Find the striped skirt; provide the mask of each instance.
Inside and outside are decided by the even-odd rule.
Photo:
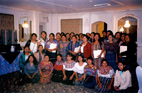
[[[81,85],[79,86],[83,85],[83,80],[84,82],[83,78],[82,81],[75,82],[77,81],[75,81],[76,77],[73,82],[74,85]],[[78,78],[82,77],[84,74],[81,74],[77,73]]]
[[[108,92],[109,90],[108,91],[108,86],[110,83],[112,78],[100,77],[99,78],[102,85],[102,88],[99,87],[99,83],[96,85],[95,90],[97,92]]]

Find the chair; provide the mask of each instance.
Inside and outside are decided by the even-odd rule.
[[[142,93],[142,67],[138,66],[136,69],[136,73],[138,81],[139,89],[138,93]]]

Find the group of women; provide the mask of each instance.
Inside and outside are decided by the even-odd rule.
[[[116,91],[129,91],[130,87],[132,86],[131,81],[131,73],[129,72],[133,71],[132,66],[134,66],[134,62],[136,61],[135,55],[136,49],[136,45],[135,43],[131,41],[131,35],[118,32],[117,32],[114,37],[112,31],[108,30],[110,31],[102,31],[103,37],[100,37],[100,35],[101,34],[92,32],[91,34],[87,33],[88,34],[74,34],[73,32],[64,34],[65,33],[57,33],[56,36],[56,40],[53,33],[49,33],[49,39],[47,39],[47,35],[45,31],[44,30],[41,34],[41,38],[38,40],[36,40],[37,36],[34,32],[31,36],[31,39],[27,42],[24,48],[24,51],[19,60],[19,62],[20,72],[23,74],[25,82],[27,82],[34,83],[39,82],[42,84],[47,84],[52,82],[50,81],[57,82],[62,82],[63,84],[72,85],[78,85],[94,89],[98,92],[105,92],[110,91],[113,89]],[[120,48],[121,45],[126,46],[127,46],[127,51],[121,52],[119,52]],[[101,52],[93,52],[99,50]]]

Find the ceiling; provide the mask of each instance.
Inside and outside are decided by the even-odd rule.
[[[34,11],[38,11],[48,13],[53,13],[53,14],[57,13],[59,14],[64,13],[68,13],[85,12],[101,11],[114,10],[122,10],[126,9],[126,10],[138,8],[142,8],[142,0],[0,0],[0,5],[5,6],[17,8],[22,9],[30,10]]]

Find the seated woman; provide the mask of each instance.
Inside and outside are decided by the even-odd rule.
[[[93,66],[93,59],[94,58],[90,57],[86,59],[88,60],[87,61],[88,65],[85,66],[84,71],[84,80],[85,78],[84,83],[84,87],[91,88],[91,89],[95,88],[97,80],[97,68],[94,64]]]
[[[64,62],[63,67],[63,82],[61,83],[69,85],[73,85],[74,73],[74,67],[75,63],[72,59],[72,54],[68,53],[67,56],[67,60],[68,61]]]
[[[24,69],[25,63],[28,58],[31,54],[34,54],[32,53],[31,53],[29,48],[30,47],[26,46],[24,47],[24,51],[22,55],[20,56],[19,61],[20,72],[23,73],[24,73]]]
[[[45,54],[44,59],[39,65],[40,79],[40,83],[43,84],[47,84],[51,82],[52,73],[53,69],[53,65],[52,62],[49,61],[49,57],[50,56],[46,55]]]
[[[101,63],[102,67],[101,65],[97,72],[98,76],[98,83],[96,87],[96,92],[107,92],[112,89],[111,88],[114,78],[114,71],[112,67],[108,66],[108,63],[106,59],[103,59]]]
[[[57,60],[54,66],[53,74],[52,79],[52,81],[57,82],[62,82],[63,78],[63,74],[62,69],[63,71],[63,66],[62,55],[60,54],[57,55]]]
[[[76,78],[74,80],[74,84],[77,85],[83,85],[84,77],[84,67],[88,64],[85,62],[83,62],[83,56],[79,55],[78,57],[78,61],[80,62],[75,63],[74,70],[75,76]]]
[[[34,55],[38,62],[39,63],[43,60],[44,60],[43,47],[44,46],[40,45],[38,47],[38,53],[37,51]]]
[[[26,77],[25,78],[26,82],[31,83],[35,83],[39,81],[38,68],[38,66],[36,58],[35,59],[34,55],[30,55],[27,60],[25,64],[24,70],[25,70]]]
[[[131,75],[129,69],[128,71],[124,62],[118,62],[118,70],[116,70],[116,73],[114,79],[114,88],[116,91],[123,92],[128,92],[130,87],[132,86],[131,79]]]

